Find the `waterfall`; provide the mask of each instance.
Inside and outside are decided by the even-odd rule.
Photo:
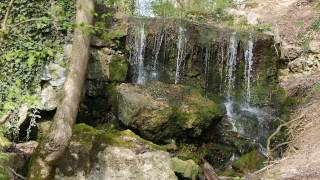
[[[176,63],[176,69],[175,80],[175,84],[181,83],[183,76],[183,71],[186,55],[186,45],[187,41],[186,36],[186,29],[182,27],[179,27],[178,42],[177,46],[178,48],[178,55]]]
[[[219,88],[220,92],[223,92],[223,84],[224,76],[223,78],[224,72],[224,64],[225,58],[224,47],[222,44],[219,49],[219,53],[220,57],[218,57],[219,61],[218,64],[219,62],[219,71],[220,79]]]
[[[247,51],[246,49],[245,56],[245,76],[247,88],[246,86],[246,102],[249,103],[250,103],[251,97],[251,84],[252,74],[253,56],[253,44],[254,46],[252,34],[251,32],[249,36]]]
[[[164,37],[164,33],[161,31],[160,33],[155,36],[155,41],[153,50],[154,56],[152,68],[152,74],[151,72],[152,79],[157,79],[158,74],[157,69],[158,62],[158,58],[161,47]]]
[[[238,43],[236,35],[236,32],[233,32],[231,37],[230,40],[229,50],[228,55],[227,66],[228,70],[227,77],[227,98],[229,98],[229,100],[232,96],[232,92],[234,88],[235,76],[235,70],[237,62],[236,63],[237,55]]]
[[[145,84],[145,79],[144,60],[144,55],[146,38],[145,33],[144,26],[143,22],[136,27],[137,28],[134,37],[134,43],[132,51],[130,54],[130,58],[129,60],[131,65],[133,65],[134,69],[134,82],[141,85]]]
[[[229,46],[227,64],[227,75],[226,79],[227,83],[227,100],[224,104],[226,108],[227,114],[228,119],[231,124],[234,131],[238,131],[235,125],[236,121],[233,107],[234,103],[232,97],[234,87],[235,79],[235,70],[237,62],[236,63],[237,55],[238,43],[236,35],[236,32],[233,32],[230,38],[230,42]]]
[[[208,89],[209,85],[208,82],[209,84],[208,80],[209,82],[209,61],[211,57],[211,49],[210,44],[206,47],[205,56],[204,68],[205,76],[205,95],[207,96]]]

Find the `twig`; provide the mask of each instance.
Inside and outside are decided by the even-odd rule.
[[[27,178],[21,175],[16,172],[15,171],[15,170],[10,167],[5,167],[8,169],[17,177],[21,179],[26,180]]]
[[[26,20],[15,24],[10,26],[11,27],[15,27],[28,22],[37,21],[44,20],[41,18],[33,18]]]
[[[271,134],[267,140],[267,153],[270,158],[272,158],[271,153],[272,153],[272,149],[271,151],[270,146],[272,138],[278,134],[282,127],[288,126],[289,124],[302,118],[306,115],[304,114],[303,114],[297,118],[282,124],[278,126],[276,130],[275,129],[274,133]]]

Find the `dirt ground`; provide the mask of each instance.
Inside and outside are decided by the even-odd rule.
[[[249,16],[251,16],[257,19],[259,23],[271,25],[272,30],[275,35],[277,40],[281,43],[282,49],[283,57],[290,59],[293,59],[297,57],[301,54],[303,50],[303,46],[305,39],[308,35],[308,32],[312,23],[318,18],[320,17],[320,4],[319,0],[249,0],[245,2],[245,6],[239,6],[237,10],[244,12]]]

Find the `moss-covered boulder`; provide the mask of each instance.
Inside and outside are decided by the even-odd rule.
[[[196,137],[202,134],[203,130],[210,126],[212,123],[221,119],[224,113],[223,112],[216,103],[203,97],[200,92],[190,87],[180,85],[166,84],[159,82],[152,82],[146,86],[142,86],[129,84],[122,84],[116,87],[117,95],[117,112],[118,118],[127,126],[138,130],[145,138],[156,140],[164,140],[169,138],[188,137],[186,136]]]
[[[256,171],[264,166],[263,162],[267,161],[266,160],[266,156],[265,158],[259,151],[255,150],[242,156],[237,160],[233,162],[231,168],[228,169],[224,171],[222,175],[229,176],[242,176],[252,172]]]
[[[97,129],[84,124],[77,124],[74,129],[72,139],[68,148],[64,156],[59,162],[56,171],[55,179],[101,179],[116,180],[125,179],[142,180],[157,179],[176,180],[177,178],[174,172],[171,168],[171,156],[165,151],[163,151],[164,147],[156,145],[149,141],[143,139],[129,130],[119,131],[109,127],[104,127]]]
[[[189,179],[196,180],[198,177],[199,172],[200,168],[193,160],[190,160],[184,161],[178,158],[172,158],[171,161],[171,168],[179,175],[184,178]]]

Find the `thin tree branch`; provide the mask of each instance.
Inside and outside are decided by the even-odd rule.
[[[40,21],[44,19],[41,18],[33,18],[23,21],[20,22],[13,25],[10,25],[10,27],[16,27],[22,25],[22,24],[34,21]]]

